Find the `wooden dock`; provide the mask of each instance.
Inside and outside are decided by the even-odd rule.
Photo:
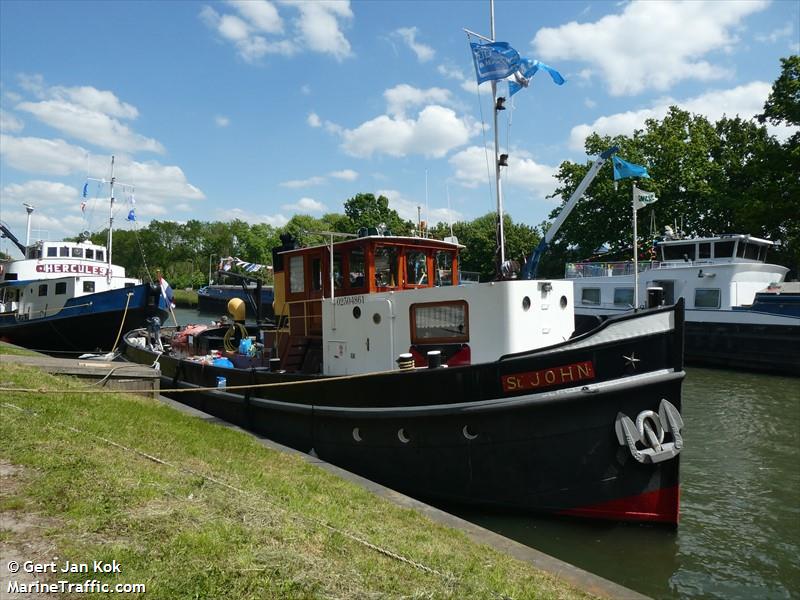
[[[160,373],[153,368],[132,363],[85,359],[69,358],[59,358],[37,353],[29,354],[0,354],[0,372],[3,365],[11,363],[33,367],[55,375],[67,375],[89,380],[94,383],[102,380],[102,384],[97,386],[97,390],[131,390],[140,391],[144,395],[155,397],[159,397],[160,381]],[[1,341],[1,345],[12,346]]]

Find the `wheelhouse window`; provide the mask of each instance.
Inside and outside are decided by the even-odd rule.
[[[435,255],[435,286],[449,286],[453,285],[452,269],[453,253],[449,251],[437,251]]]
[[[425,252],[417,251],[408,251],[406,254],[406,265],[407,275],[406,282],[411,285],[427,285],[428,280],[427,269],[427,257]]]
[[[742,258],[754,260],[758,260],[759,252],[759,245],[742,241],[740,241],[737,250],[737,257]]]
[[[311,284],[312,290],[317,291],[322,289],[322,279],[321,258],[311,258],[311,278],[312,276]]]
[[[711,259],[711,242],[702,242],[699,245],[698,259]]]
[[[591,305],[600,305],[601,293],[600,288],[582,288],[581,293],[581,303]]]
[[[350,250],[349,261],[349,286],[352,288],[360,288],[364,287],[365,281],[365,256],[363,247],[359,246]]]
[[[69,257],[69,251],[70,251],[69,247],[64,246],[60,248],[59,252],[59,256],[62,257]]]
[[[343,278],[342,257],[341,253],[335,252],[334,255],[333,265],[334,283],[334,289],[341,289],[343,285]]]
[[[57,282],[55,286],[55,295],[65,295],[66,293],[67,286],[66,282]]]
[[[304,271],[303,266],[304,258],[301,254],[300,256],[292,256],[289,261],[290,289],[289,288],[290,293],[302,293],[304,290]]]
[[[720,308],[720,289],[699,289],[701,288],[695,290],[695,308]]]
[[[397,287],[397,273],[398,255],[397,248],[390,246],[378,246],[375,250],[375,283],[377,287]]]
[[[104,259],[104,251],[102,250],[97,250],[96,252],[95,259],[102,262]]]
[[[410,308],[411,328],[411,340],[413,344],[426,343],[465,343],[469,341],[469,313],[467,303],[462,300],[454,301],[430,303],[412,304]]]
[[[48,288],[47,284],[40,284],[38,288],[38,296],[46,296],[48,293]]]
[[[85,257],[88,259],[94,259],[94,250],[92,249],[86,249],[85,253]]]
[[[54,246],[50,246],[48,247],[47,248],[47,257],[56,257],[58,252],[58,248]]]
[[[733,251],[735,243],[734,241],[726,241],[722,242],[716,242],[714,245],[714,254],[715,258],[729,258],[733,256]]]
[[[634,302],[634,292],[633,288],[614,288],[614,305],[619,306],[632,307]]]
[[[74,258],[83,258],[83,249],[78,247],[73,247],[71,250],[71,256]]]
[[[669,245],[662,245],[664,260],[695,260],[695,244],[667,244]]]
[[[95,282],[93,281],[84,281],[83,284],[83,291],[86,293],[93,293],[95,290]]]

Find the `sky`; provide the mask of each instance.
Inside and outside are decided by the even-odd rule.
[[[489,168],[493,141],[490,83],[477,84],[465,29],[491,37],[488,1],[195,1],[105,2],[0,0],[0,218],[25,242],[26,203],[33,205],[32,238],[54,240],[108,227],[108,186],[93,180],[109,180],[111,155],[115,155],[116,194],[114,228],[146,227],[151,220],[242,220],[281,226],[296,214],[342,213],[344,201],[358,193],[384,194],[401,217],[433,223],[473,219],[496,209]],[[567,81],[559,87],[542,71],[508,103],[498,128],[502,150],[511,156],[503,176],[504,208],[515,221],[537,226],[557,204],[555,172],[563,160],[586,162],[583,140],[590,132],[630,135],[649,118],[661,118],[672,103],[715,121],[724,115],[750,118],[759,113],[780,70],[780,58],[800,53],[800,2],[784,0],[659,2],[496,1],[495,40],[508,42],[523,57],[540,60],[558,70]],[[8,240],[1,240],[0,250],[19,255]],[[770,130],[782,140],[791,132],[775,126]]]

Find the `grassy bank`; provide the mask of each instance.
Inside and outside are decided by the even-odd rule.
[[[0,485],[0,517],[10,515],[18,522],[33,519],[39,524],[35,529],[0,529],[0,546],[24,548],[32,531],[58,559],[81,563],[116,560],[121,566],[121,574],[90,573],[88,578],[110,583],[146,583],[146,598],[583,598],[587,596],[531,566],[470,541],[462,533],[436,525],[418,513],[395,506],[294,456],[267,449],[245,434],[181,414],[153,400],[129,395],[67,392],[85,384],[5,362],[0,387],[38,388],[37,393],[3,392],[0,401],[0,464],[14,471],[14,485]],[[59,574],[58,578],[83,583],[87,573]]]
[[[185,308],[196,308],[198,303],[198,298],[197,291],[193,290],[173,290],[174,302],[178,307]]]

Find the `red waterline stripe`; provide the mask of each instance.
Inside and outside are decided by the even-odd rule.
[[[589,518],[628,521],[656,522],[677,524],[679,520],[680,486],[675,486],[661,489],[626,498],[617,499],[595,505],[580,507],[561,511],[557,514]]]

